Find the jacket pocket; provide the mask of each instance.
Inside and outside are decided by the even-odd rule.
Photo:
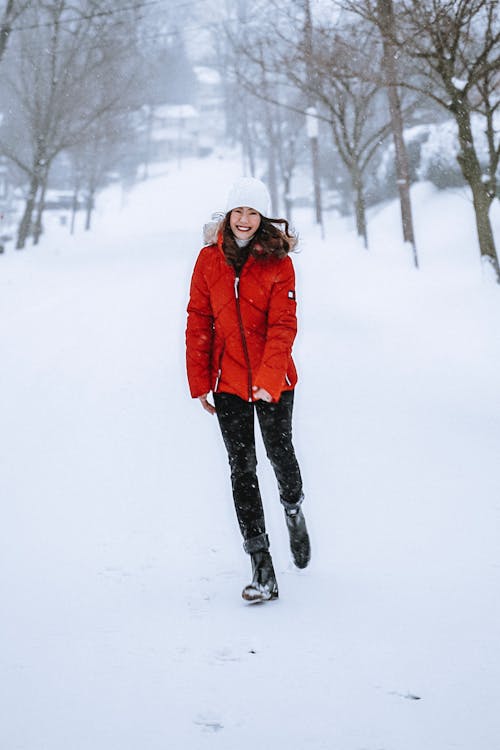
[[[290,358],[285,376],[285,381],[286,387],[291,389],[295,387],[298,379],[297,372],[294,362],[292,358]]]
[[[214,359],[212,370],[212,391],[216,393],[221,378],[222,370],[222,360],[224,352],[224,346],[222,346],[219,353]]]

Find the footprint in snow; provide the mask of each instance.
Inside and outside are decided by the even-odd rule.
[[[220,720],[212,717],[199,716],[194,720],[194,724],[200,727],[203,732],[214,733],[222,730],[224,726]]]
[[[224,663],[231,662],[236,662],[241,661],[241,657],[233,652],[228,648],[223,648],[218,650],[214,652],[214,657],[216,661]]]
[[[401,693],[397,691],[392,691],[388,694],[391,695],[395,695],[395,696],[403,698],[407,700],[417,701],[421,700],[421,697],[413,693],[408,692],[406,693]]]

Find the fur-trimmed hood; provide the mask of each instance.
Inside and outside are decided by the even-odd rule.
[[[212,219],[203,226],[203,241],[205,246],[215,244],[217,244],[218,238],[225,216],[225,214],[219,213],[212,214]]]

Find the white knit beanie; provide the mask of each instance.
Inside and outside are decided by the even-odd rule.
[[[267,188],[263,182],[255,178],[246,177],[239,180],[233,184],[228,194],[226,208],[226,213],[235,208],[245,206],[256,210],[265,217],[269,216],[271,208],[271,200]]]

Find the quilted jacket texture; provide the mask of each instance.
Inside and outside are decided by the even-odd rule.
[[[211,391],[232,393],[246,400],[253,400],[252,385],[268,390],[274,402],[279,400],[282,391],[293,389],[298,379],[291,352],[297,329],[294,268],[289,256],[282,259],[249,256],[238,278],[232,265],[227,262],[222,249],[222,239],[219,234],[217,242],[202,249],[196,262],[191,282],[186,338],[186,355],[188,379],[192,397],[197,397]]]

